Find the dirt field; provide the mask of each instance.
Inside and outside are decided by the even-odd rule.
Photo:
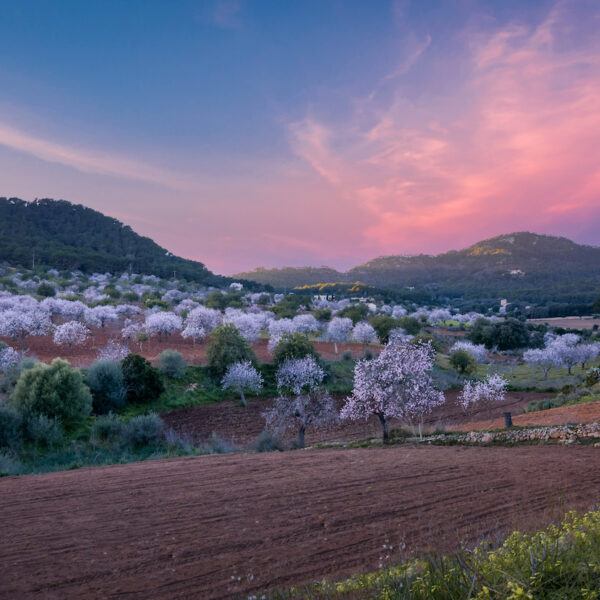
[[[58,346],[53,343],[52,336],[29,336],[26,341],[28,348],[28,355],[48,363],[58,356],[67,359],[72,365],[85,368],[97,359],[98,350],[106,345],[110,339],[120,340],[120,328],[108,326],[104,329],[95,328],[93,335],[84,344],[74,347],[69,355],[65,346]],[[131,351],[142,355],[149,360],[155,362],[159,354],[166,349],[176,350],[182,353],[189,365],[206,365],[206,341],[200,344],[193,344],[191,340],[184,339],[177,333],[170,336],[169,340],[160,342],[156,337],[140,345],[136,342],[131,342],[130,347]],[[362,357],[364,352],[362,344],[338,344],[338,355],[334,350],[334,344],[330,342],[314,342],[317,350],[325,360],[332,360],[341,359],[342,352],[349,349],[355,359]],[[269,362],[273,359],[267,347],[268,340],[260,340],[252,346],[260,362]],[[10,338],[0,337],[0,340],[20,350],[20,342],[16,342]],[[371,347],[377,350],[377,345]]]
[[[386,553],[382,545],[393,545],[392,560],[401,558],[397,548],[407,545],[403,557],[422,550],[452,551],[460,540],[474,542],[516,527],[527,528],[544,525],[569,509],[585,509],[595,502],[600,492],[600,451],[593,448],[531,447],[510,448],[392,447],[384,449],[310,451],[264,454],[240,454],[164,460],[0,480],[0,513],[3,521],[0,542],[0,597],[9,599],[132,598],[139,599],[188,599],[233,598],[274,586],[296,584],[324,577],[338,577],[375,568]]]
[[[577,405],[558,407],[556,408],[513,416],[512,420],[514,425],[522,426],[531,425],[564,425],[570,423],[589,423],[600,422],[600,402],[589,402]],[[467,423],[456,425],[454,428],[467,431],[471,430],[496,429],[504,427],[504,419],[495,419],[493,423],[489,420],[474,421]]]
[[[546,324],[555,327],[578,329],[592,329],[596,325],[600,327],[600,319],[591,317],[577,317],[559,317],[542,319],[528,319],[529,323]]]
[[[161,415],[168,426],[193,440],[205,440],[214,432],[227,441],[243,447],[251,446],[263,429],[265,423],[261,413],[271,406],[271,400],[252,400],[246,408],[231,402],[186,408]],[[310,445],[320,442],[358,440],[381,435],[380,423],[375,416],[367,421],[344,422],[330,429],[308,429],[306,435],[306,443]],[[426,429],[444,428],[471,420],[483,419],[488,414],[484,411],[479,411],[467,417],[457,403],[458,390],[446,391],[446,403],[426,419]],[[494,410],[501,422],[503,411],[510,411],[517,415],[530,401],[547,397],[549,395],[529,392],[511,392],[506,395],[506,401]],[[295,432],[289,431],[287,440],[295,438]],[[400,427],[400,422],[392,421],[391,427]],[[337,402],[340,407],[344,399],[338,397]]]

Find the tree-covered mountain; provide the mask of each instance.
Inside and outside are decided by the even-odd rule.
[[[173,277],[174,271],[177,278],[218,286],[226,285],[234,280],[213,274],[202,263],[181,258],[173,255],[150,239],[139,235],[118,220],[86,207],[61,200],[42,199],[28,202],[15,198],[1,198],[0,199],[0,261],[14,266],[31,267],[35,259],[35,265],[55,268],[61,270],[80,270],[84,272],[109,272],[116,273],[129,270],[136,273],[154,275],[166,278]]]
[[[405,255],[379,257],[342,273],[326,267],[309,268],[260,269],[235,276],[282,288],[288,288],[328,282],[360,282],[382,288],[412,288],[425,291],[432,296],[481,298],[504,297],[534,302],[553,300],[564,302],[590,302],[600,294],[600,248],[575,244],[566,238],[520,232],[500,236],[482,241],[462,250],[448,252],[437,255]]]

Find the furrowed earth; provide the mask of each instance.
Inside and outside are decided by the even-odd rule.
[[[395,561],[423,551],[451,552],[461,542],[469,544],[495,538],[515,528],[529,529],[546,524],[570,509],[588,509],[596,502],[600,489],[600,451],[591,447],[526,446],[518,447],[474,447],[396,446],[376,449],[308,450],[282,453],[218,455],[161,460],[0,480],[0,513],[4,519],[0,539],[0,597],[59,599],[79,598],[202,599],[242,597],[271,588],[376,569],[383,562]]]

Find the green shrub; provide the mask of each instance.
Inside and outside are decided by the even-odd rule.
[[[10,399],[11,404],[18,410],[26,415],[39,414],[52,418],[58,418],[68,427],[86,418],[91,413],[92,403],[92,397],[89,388],[85,384],[81,372],[62,359],[56,357],[49,366],[42,363],[36,364],[33,368],[22,372]]]
[[[16,475],[20,473],[22,469],[22,465],[18,459],[8,452],[0,451],[0,477],[5,476]]]
[[[27,419],[25,427],[25,434],[27,439],[37,445],[49,447],[53,446],[61,442],[64,437],[64,431],[60,420],[56,418],[50,418],[42,414],[32,414]]]
[[[345,350],[342,354],[342,360],[347,361],[351,361],[352,359],[352,352],[349,350]]]
[[[49,283],[41,283],[37,288],[37,295],[44,297],[53,297],[56,295],[56,291],[54,287]]]
[[[91,391],[93,400],[93,410],[95,414],[105,414],[118,409],[124,406],[126,402],[126,393],[123,373],[119,364],[110,360],[101,360],[92,364],[86,374],[86,381]]]
[[[126,393],[127,401],[134,403],[151,402],[156,400],[164,390],[164,386],[159,373],[146,359],[139,355],[131,354],[122,360],[121,367]]]
[[[378,337],[382,344],[387,344],[389,340],[389,335],[391,330],[402,327],[400,319],[397,319],[387,315],[374,315],[369,320],[369,322],[376,332]],[[415,318],[415,321],[418,325],[417,332],[420,330],[420,326]]]
[[[269,431],[265,429],[258,437],[255,443],[255,447],[257,452],[283,451],[283,444],[280,438]]]
[[[591,387],[600,381],[600,368],[592,368],[588,370],[586,375],[585,384],[587,387]]]
[[[365,303],[361,303],[357,304],[353,304],[345,307],[335,315],[337,317],[350,318],[354,325],[363,320],[367,317],[369,313],[369,309]]]
[[[366,348],[364,354],[364,358],[367,360],[372,360],[374,356],[374,355],[373,351],[369,348]]]
[[[140,297],[136,292],[132,291],[127,291],[122,294],[122,298],[124,301],[131,302],[135,302],[139,301]]]
[[[320,364],[321,358],[316,350],[314,345],[305,334],[298,332],[283,334],[273,351],[273,364],[277,367],[288,359],[300,359],[311,355]]]
[[[467,351],[463,349],[457,349],[451,353],[449,360],[451,366],[461,375],[470,375],[476,371],[477,365],[475,358]]]
[[[13,449],[19,446],[22,439],[22,418],[20,414],[12,408],[5,405],[0,405],[0,448],[9,448]]]
[[[125,444],[133,448],[137,448],[145,446],[151,446],[159,444],[162,438],[164,424],[158,415],[151,413],[151,414],[134,417],[124,424],[122,432],[122,438]]]
[[[224,454],[234,452],[236,448],[231,444],[227,443],[214,432],[213,432],[209,440],[207,445],[203,449],[204,452],[211,454]]]
[[[179,352],[172,350],[165,350],[158,356],[158,370],[164,375],[174,378],[180,378],[184,376],[187,365],[183,355]]]
[[[90,439],[93,444],[110,443],[120,442],[123,436],[124,423],[115,415],[111,413],[107,415],[102,415],[95,419],[91,428]]]
[[[206,352],[208,365],[212,374],[217,377],[222,377],[225,373],[229,365],[239,362],[250,361],[254,364],[256,363],[256,357],[252,349],[248,343],[243,337],[235,326],[231,324],[226,324],[214,329],[210,334]]]
[[[16,364],[6,369],[0,381],[0,392],[4,393],[8,396],[11,395],[22,372],[32,368],[39,362],[29,357],[24,358]]]

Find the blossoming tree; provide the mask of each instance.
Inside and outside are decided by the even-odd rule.
[[[249,361],[242,361],[228,366],[226,373],[221,382],[223,389],[232,389],[236,391],[240,394],[243,406],[247,406],[247,402],[245,396],[245,389],[257,393],[262,389],[263,384],[263,380],[261,375]]]

